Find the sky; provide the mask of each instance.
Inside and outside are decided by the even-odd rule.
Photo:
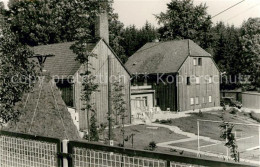
[[[143,26],[145,24],[146,20],[151,23],[158,28],[157,22],[153,14],[158,14],[167,10],[167,4],[172,0],[114,0],[114,6],[115,12],[119,14],[119,20],[127,26],[133,24],[139,27]],[[233,8],[213,19],[213,22],[216,23],[219,21],[223,21],[228,24],[232,25],[233,23],[237,27],[241,26],[244,20],[246,20],[251,17],[260,17],[260,0],[245,0],[245,1]],[[213,16],[235,4],[242,0],[194,0],[194,5],[198,5],[205,2],[208,7],[208,14]]]
[[[159,27],[155,18],[154,15],[158,14],[167,10],[167,4],[172,0],[114,0],[113,6],[116,12],[119,16],[119,20],[124,23],[125,26],[133,25],[133,24],[140,28],[144,25],[147,20],[149,22],[156,27]],[[216,22],[222,21],[230,25],[234,24],[237,27],[241,26],[244,21],[251,17],[260,17],[260,0],[245,0],[245,1],[231,9],[218,16],[213,19],[213,23],[218,23]],[[205,3],[208,7],[208,14],[213,16],[233,5],[241,1],[242,0],[194,0],[194,4],[197,5],[201,3]],[[7,4],[8,0],[0,0]]]

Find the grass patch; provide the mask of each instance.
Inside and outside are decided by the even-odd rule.
[[[251,118],[259,123],[260,123],[260,114],[258,113],[254,113],[256,112],[251,111],[250,116]]]
[[[196,140],[192,141],[190,141],[178,143],[169,144],[172,146],[175,146],[185,148],[196,150],[197,150],[198,146],[198,141]],[[215,143],[213,143],[208,141],[202,140],[200,140],[200,146],[205,146],[210,145]]]
[[[192,133],[197,134],[198,129],[197,128],[197,120],[200,119],[207,120],[222,121],[221,116],[222,111],[211,111],[213,112],[209,112],[203,113],[203,114],[202,118],[199,113],[191,113],[190,116],[176,119],[173,119],[170,124],[166,123],[169,125],[173,125],[178,127],[183,131]],[[200,135],[203,136],[209,137],[213,139],[222,141],[223,139],[220,138],[221,133],[221,129],[219,127],[220,123],[219,123],[200,122]],[[232,111],[225,111],[223,117],[224,115],[224,119],[226,122],[243,123],[248,124],[251,119],[251,123],[254,121],[247,116],[243,113],[238,112],[237,111],[235,115]],[[238,130],[243,132],[243,136],[245,137],[254,135],[258,133],[257,127],[252,127],[236,125],[234,128],[234,131]],[[260,115],[258,115],[259,117],[260,119]]]
[[[151,130],[149,127],[150,126],[142,125],[137,125],[133,126],[125,127],[125,138],[126,138],[132,134],[136,134],[134,136],[134,148],[143,150],[144,149],[150,144],[150,142],[160,143],[169,141],[173,141],[187,138],[187,137],[173,132],[166,128],[163,128],[159,127],[156,129],[152,128]],[[117,128],[113,130],[114,134],[114,137],[115,145],[117,145],[120,143],[122,143],[123,137],[122,138],[121,128]],[[125,147],[131,148],[132,146],[132,139],[128,138],[127,142],[126,140],[125,143]]]

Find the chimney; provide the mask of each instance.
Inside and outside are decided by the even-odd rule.
[[[101,13],[96,17],[95,28],[95,36],[96,38],[100,38],[104,39],[105,43],[106,41],[108,45],[109,43],[109,29],[108,18],[107,7],[107,3],[103,3],[102,6],[104,7],[101,9]]]

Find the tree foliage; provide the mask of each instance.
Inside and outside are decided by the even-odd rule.
[[[91,102],[91,98],[94,92],[98,90],[98,86],[95,81],[96,77],[92,74],[92,71],[96,69],[92,68],[91,59],[95,58],[96,55],[91,53],[87,50],[86,46],[88,42],[84,36],[90,36],[87,34],[82,33],[84,34],[83,35],[77,42],[71,46],[71,48],[76,55],[77,53],[77,57],[76,60],[77,60],[85,66],[85,72],[84,72],[80,74],[82,78],[82,82],[81,101],[82,99],[84,103],[84,107],[80,110],[83,110],[87,116],[87,120],[88,134],[88,139],[89,141],[96,140],[98,134],[95,133],[96,129],[96,121],[94,121],[96,114],[96,110],[93,103]],[[90,118],[89,118],[91,115],[91,121]]]
[[[233,131],[234,125],[232,124],[228,124],[230,123],[223,122],[219,127],[221,128],[222,132],[220,137],[228,141],[225,144],[225,146],[229,148],[231,153],[231,156],[237,163],[239,159],[238,148],[234,134],[232,131]]]
[[[92,113],[92,115],[90,119],[90,131],[89,135],[90,137],[90,141],[97,141],[98,143],[99,139],[99,133],[97,125],[96,113]]]
[[[125,129],[124,125],[125,123],[124,121],[126,117],[126,113],[127,109],[126,106],[126,102],[124,98],[125,97],[123,92],[125,87],[124,86],[123,81],[118,78],[119,79],[115,81],[113,85],[113,92],[112,96],[113,96],[112,100],[113,110],[113,114],[116,118],[115,119],[116,124],[118,124],[120,119],[122,120],[121,124],[122,124],[121,130],[122,138],[122,145],[124,148],[125,136]]]
[[[0,26],[3,26],[4,22],[3,24],[4,19],[3,15],[4,17],[4,12],[5,8],[4,7],[4,3],[2,2],[0,2]]]
[[[125,54],[125,49],[121,44],[124,39],[123,36],[124,29],[124,25],[123,23],[119,21],[117,12],[116,14],[115,12],[114,14],[114,10],[111,6],[109,9],[109,33],[110,31],[109,37],[110,45],[113,49],[117,55],[121,60],[124,64],[126,62],[127,58]]]
[[[82,22],[81,28],[78,31],[76,36],[78,40],[70,47],[77,56],[76,59],[78,61],[85,66],[85,72],[84,72],[80,74],[83,79],[82,82],[82,92],[81,90],[82,95],[81,99],[82,99],[84,103],[84,107],[81,109],[86,112],[87,118],[88,136],[88,140],[91,141],[96,141],[99,139],[97,127],[96,123],[96,108],[95,108],[93,103],[92,102],[92,96],[94,92],[98,91],[98,85],[96,82],[96,78],[93,74],[94,68],[91,62],[95,61],[96,55],[87,49],[87,45],[94,40],[94,37],[89,30],[89,26],[93,25],[91,21],[90,22],[86,21],[87,22]],[[103,10],[107,10],[107,6],[105,2],[103,3],[97,4],[100,6],[93,6],[93,8],[89,10],[97,14]]]
[[[202,48],[207,49],[211,47],[210,45],[212,41],[212,35],[210,31],[212,24],[211,17],[207,13],[207,8],[205,4],[201,4],[197,6],[194,5],[192,0],[171,0],[167,5],[167,10],[164,14],[162,11],[159,15],[156,15],[156,19],[159,21],[157,22],[163,26],[159,30],[161,35],[161,39],[165,40],[184,39],[190,39],[199,44]]]
[[[35,68],[34,63],[29,61],[29,58],[33,56],[33,52],[25,45],[19,41],[19,35],[12,32],[9,25],[4,22],[2,22],[0,29],[1,29],[0,36],[0,96],[0,124],[6,123],[10,121],[16,121],[21,113],[22,112],[14,108],[16,103],[21,100],[25,92],[28,92],[33,85],[37,74],[34,68]]]
[[[240,74],[243,74],[247,65],[243,64],[243,60],[244,58],[241,51],[242,50],[242,46],[240,40],[240,29],[233,26],[226,26],[223,22],[219,22],[215,27],[213,27],[212,31],[214,34],[214,42],[213,46],[214,46],[213,52],[214,50],[213,56],[215,61],[220,69],[223,74],[224,72],[223,78],[222,89],[233,89],[237,88],[241,86],[241,82]]]
[[[124,88],[124,84],[120,83],[122,82],[118,80],[116,81],[115,81],[113,85],[112,96],[113,113],[113,114],[116,118],[115,120],[116,124],[118,124],[120,119],[125,117],[125,112],[127,111],[126,104],[124,97],[124,93],[123,93],[125,86]],[[117,117],[119,116],[120,118]]]
[[[7,10],[6,15],[11,26],[12,31],[20,34],[18,39],[23,43],[32,46],[43,44],[48,44],[61,42],[78,40],[78,34],[82,33],[82,29],[86,30],[87,28],[89,34],[93,33],[93,29],[90,28],[93,26],[93,20],[97,13],[97,8],[98,10],[101,4],[97,1],[73,0],[67,1],[45,0],[39,0],[29,1],[25,0],[23,1],[12,1],[11,4],[9,2],[9,10]]]
[[[243,24],[241,30],[241,38],[240,38],[242,46],[243,61],[242,63],[247,67],[243,70],[245,74],[251,75],[252,82],[254,86],[260,87],[259,80],[260,82],[259,73],[259,65],[260,45],[260,18],[250,18],[245,22]]]
[[[157,29],[150,24],[151,23],[146,22],[144,26],[140,29],[137,28],[133,25],[125,28],[123,34],[123,38],[122,45],[124,48],[126,52],[125,52],[127,56],[128,57],[132,56],[135,52],[148,42],[152,42],[153,40],[157,39],[159,35],[158,34]]]

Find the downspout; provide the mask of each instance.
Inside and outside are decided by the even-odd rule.
[[[179,74],[177,71],[176,78],[176,84],[177,98],[176,96],[177,100],[177,105],[176,103],[177,107],[176,106],[177,109],[177,113],[180,112],[179,98],[179,80],[178,76],[179,78]]]
[[[129,105],[128,103],[129,107],[130,119],[130,124],[132,124],[132,115],[131,102],[132,104],[131,99],[131,75],[128,81],[129,86],[128,84],[129,94],[129,101],[128,99]]]

